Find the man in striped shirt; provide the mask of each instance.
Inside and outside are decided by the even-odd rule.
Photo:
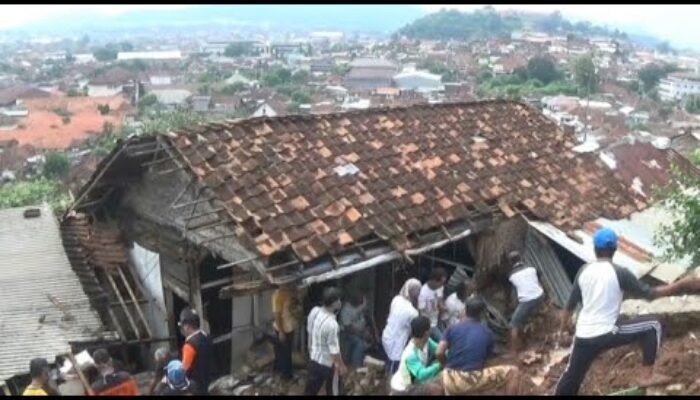
[[[347,368],[341,357],[339,342],[339,328],[336,318],[336,314],[342,306],[340,292],[337,288],[331,287],[324,289],[322,307],[317,306],[312,309],[307,319],[307,331],[309,339],[310,364],[308,370],[308,377],[304,395],[316,396],[321,388],[325,383],[327,395],[340,395],[342,388],[340,377],[347,373]]]

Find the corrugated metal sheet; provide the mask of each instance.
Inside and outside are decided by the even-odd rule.
[[[582,243],[577,242],[560,230],[552,225],[547,223],[534,221],[529,221],[530,225],[538,231],[561,246],[574,255],[585,262],[591,262],[595,260],[595,255],[593,249],[593,242],[591,236],[582,231],[576,231],[575,233],[582,241]],[[616,252],[613,260],[615,264],[626,268],[633,272],[637,277],[641,277],[651,270],[652,266],[646,265],[628,256],[622,252]]]
[[[557,306],[564,307],[572,288],[572,284],[562,264],[553,250],[547,241],[543,236],[533,229],[529,229],[526,238],[526,251],[524,255],[524,259],[526,263],[536,268],[550,297]]]
[[[56,356],[70,352],[70,343],[100,339],[103,328],[97,314],[91,307],[78,278],[71,267],[63,247],[57,221],[48,207],[42,207],[40,217],[26,219],[23,215],[26,208],[0,209],[0,269],[3,277],[0,283],[3,299],[0,303],[0,336],[6,339],[0,352],[0,382],[15,375],[27,373],[30,359],[37,357],[43,357],[52,362]],[[50,299],[57,299],[72,319],[66,319],[63,311]]]
[[[618,220],[598,219],[594,223],[614,229],[621,239],[643,250],[653,256],[650,261],[640,259],[637,254],[627,253],[624,248],[619,248],[614,257],[615,263],[632,271],[638,278],[649,275],[663,282],[669,283],[678,279],[691,264],[689,257],[665,263],[660,261],[665,249],[659,246],[654,239],[655,233],[662,224],[672,219],[672,215],[665,209],[657,205],[640,212],[632,214],[630,218]],[[529,221],[530,225],[549,238],[562,246],[576,256],[586,262],[594,261],[595,257],[593,250],[592,234],[581,230],[574,231],[574,235],[581,239],[582,243],[578,243],[553,225],[543,222]]]

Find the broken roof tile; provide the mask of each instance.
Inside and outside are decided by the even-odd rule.
[[[594,155],[573,153],[573,140],[535,110],[518,103],[507,101],[486,101],[481,102],[416,106],[392,109],[373,109],[342,114],[328,114],[301,118],[297,116],[232,121],[216,125],[205,125],[189,132],[185,130],[164,138],[180,151],[186,163],[227,206],[227,210],[239,220],[254,217],[247,232],[268,234],[270,240],[261,242],[259,252],[279,251],[289,241],[294,252],[305,261],[321,256],[332,246],[375,234],[397,241],[408,231],[429,230],[446,221],[469,216],[479,201],[509,198],[508,202],[498,204],[505,215],[512,216],[515,204],[522,203],[536,215],[549,215],[554,207],[570,214],[552,219],[567,229],[607,209],[622,215],[644,205],[626,185],[622,185]],[[339,176],[331,169],[350,162],[360,171]],[[263,220],[289,216],[277,223],[254,224],[255,219]],[[366,224],[363,216],[372,218],[372,227]],[[228,207],[232,197],[239,208]]]

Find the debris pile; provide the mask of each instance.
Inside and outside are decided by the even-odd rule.
[[[345,379],[345,393],[348,395],[386,395],[388,392],[388,384],[386,379],[385,366],[384,362],[366,355],[364,362],[364,366],[349,372]]]
[[[667,395],[700,393],[700,381],[697,377],[700,330],[692,329],[694,325],[691,319],[665,318],[661,317],[665,333],[657,364],[658,372],[673,378],[672,382],[666,385],[646,389],[645,394],[662,394]],[[536,387],[535,393],[542,395],[553,394],[557,383],[566,368],[570,349],[569,343],[564,343],[567,347],[558,346],[553,335],[558,329],[558,313],[554,307],[546,306],[534,315],[525,351],[521,354],[519,365],[524,375],[530,378]],[[633,344],[608,351],[595,360],[581,387],[580,395],[607,395],[613,393],[624,393],[635,388],[639,378],[639,368],[642,364],[641,350],[638,345]]]

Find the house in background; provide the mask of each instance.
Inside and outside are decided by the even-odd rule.
[[[192,96],[192,92],[184,89],[156,89],[149,92],[156,97],[158,103],[166,109],[171,110],[186,107],[188,101]]]
[[[189,98],[189,103],[193,111],[198,112],[209,112],[212,107],[212,96],[193,96]]]
[[[352,91],[363,91],[376,89],[382,87],[392,86],[393,83],[392,78],[396,73],[398,68],[393,62],[382,59],[358,59],[349,64],[351,69],[344,79],[344,86]]]
[[[412,69],[407,69],[398,74],[393,76],[393,81],[400,90],[412,90],[421,93],[439,92],[444,91],[444,87],[442,84],[442,78],[440,75],[429,73],[431,72]]]
[[[96,77],[90,79],[87,86],[88,90],[88,96],[93,97],[104,97],[113,96],[122,93],[125,86],[133,82],[138,76],[125,68],[119,67],[114,67]]]

